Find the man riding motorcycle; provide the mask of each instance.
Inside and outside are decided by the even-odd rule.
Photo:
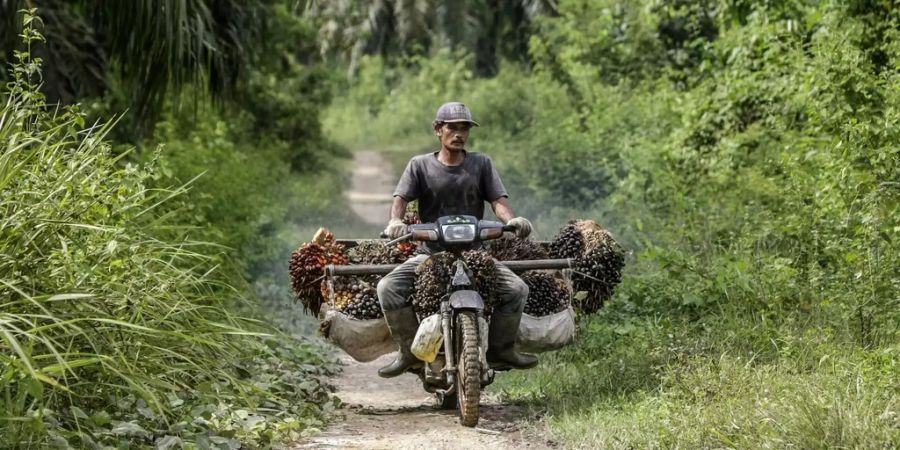
[[[527,219],[515,216],[508,201],[508,195],[502,182],[489,157],[481,153],[465,151],[465,147],[471,126],[480,126],[473,119],[470,111],[463,103],[451,102],[440,106],[433,122],[434,133],[439,139],[441,147],[439,151],[413,157],[409,162],[393,194],[394,198],[385,234],[394,239],[406,234],[406,227],[402,220],[409,202],[418,199],[419,216],[424,223],[435,222],[438,217],[450,215],[470,215],[482,220],[484,211],[484,202],[489,202],[497,218],[507,225],[515,227],[517,236],[524,239],[532,232],[532,225]],[[410,296],[415,278],[415,268],[432,253],[442,250],[434,244],[425,242],[419,248],[418,255],[400,265],[378,283],[377,294],[393,339],[399,347],[398,356],[393,362],[379,370],[379,375],[386,378],[397,376],[412,368],[421,367],[422,362],[411,353],[410,348],[418,328],[418,321],[410,301]],[[517,353],[514,347],[523,310],[528,294],[528,286],[514,273],[502,265],[498,265],[498,301],[490,320],[489,343],[487,359],[493,365],[523,369],[535,366],[538,361],[535,356]]]

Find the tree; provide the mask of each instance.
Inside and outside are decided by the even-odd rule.
[[[136,125],[150,124],[158,114],[167,90],[189,84],[203,85],[214,95],[221,95],[231,88],[244,72],[253,50],[252,42],[259,34],[261,0],[140,0],[124,2],[117,1],[97,3],[84,0],[48,0],[40,2],[38,13],[42,20],[46,43],[34,47],[35,54],[43,59],[46,67],[42,89],[50,102],[70,103],[88,96],[101,95],[120,82],[124,91],[131,93],[131,106]],[[18,11],[34,3],[29,0],[0,0],[0,60],[8,61],[19,40]]]
[[[475,53],[475,71],[481,75],[490,76],[496,74],[500,58],[527,60],[529,29],[537,17],[556,13],[555,1],[549,0],[460,0],[452,3],[430,0],[377,0],[364,2],[356,0],[336,0],[332,1],[309,1],[306,12],[320,21],[319,35],[320,49],[323,56],[348,61],[353,73],[361,56],[371,54],[407,56],[424,53],[435,47],[452,47],[464,49]]]

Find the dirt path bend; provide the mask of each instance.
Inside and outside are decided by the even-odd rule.
[[[344,403],[337,418],[322,434],[298,443],[293,449],[493,449],[545,449],[554,447],[539,428],[526,424],[528,413],[524,407],[503,405],[487,392],[482,396],[481,419],[477,427],[469,428],[459,425],[457,410],[441,410],[433,397],[422,389],[419,379],[414,375],[406,374],[390,379],[383,379],[377,376],[377,369],[393,359],[392,353],[370,363],[358,363],[347,357],[342,358],[343,372],[334,380],[337,390],[336,394]]]
[[[377,374],[377,369],[391,361],[394,355],[390,354],[369,363],[358,363],[346,355],[342,356],[343,370],[334,380],[337,395],[343,403],[332,423],[319,435],[295,444],[294,449],[473,449],[489,448],[495,450],[528,448],[533,450],[552,447],[540,428],[527,424],[528,418],[526,408],[501,404],[489,392],[482,395],[481,420],[477,428],[462,427],[458,422],[458,413],[454,410],[440,410],[433,396],[424,391],[418,378],[408,373],[392,379],[382,379]],[[390,163],[378,152],[364,151],[354,154],[353,184],[346,193],[353,211],[369,223],[384,225],[388,216],[392,190],[396,181]]]

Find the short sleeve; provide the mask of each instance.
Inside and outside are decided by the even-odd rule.
[[[482,168],[482,183],[484,195],[487,201],[492,202],[502,197],[508,197],[508,194],[502,182],[498,173],[494,167],[490,158],[486,156],[484,158],[484,164]]]
[[[393,193],[393,196],[398,196],[407,201],[412,201],[419,198],[419,186],[415,160],[411,159],[407,165],[400,179],[396,188]]]

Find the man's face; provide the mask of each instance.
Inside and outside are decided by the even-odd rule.
[[[435,127],[435,133],[440,139],[442,147],[452,151],[463,151],[469,136],[469,131],[472,125],[466,122],[455,122],[453,123],[444,123],[440,124]]]

